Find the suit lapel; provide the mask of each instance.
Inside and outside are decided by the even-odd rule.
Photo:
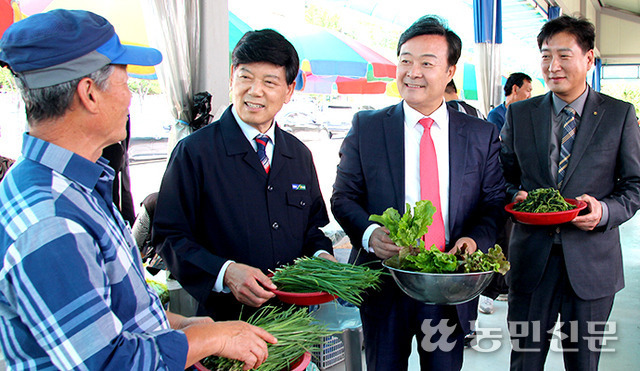
[[[565,175],[565,180],[563,184],[565,186],[573,173],[592,140],[592,138],[602,118],[605,113],[604,109],[598,109],[603,100],[597,92],[590,88],[580,121],[578,127],[568,166]]]
[[[546,172],[546,177],[549,184],[555,184],[554,177],[550,170],[550,156],[551,120],[551,115],[552,109],[551,94],[549,91],[542,99],[539,105],[531,110],[530,123],[533,134],[534,145],[538,156],[541,169]]]
[[[459,180],[463,178],[465,171],[465,160],[467,156],[468,138],[464,130],[465,122],[465,115],[448,108],[449,116],[449,208],[449,230],[452,230],[457,214],[460,196],[462,193],[462,182]]]
[[[221,133],[223,137],[223,142],[228,156],[244,155],[243,159],[246,164],[254,170],[266,178],[267,175],[255,151],[243,133],[235,119],[231,111],[231,105],[225,111],[220,120]]]
[[[395,189],[393,193],[396,198],[396,202],[399,212],[404,213],[405,205],[405,191],[404,144],[404,115],[401,102],[389,110],[382,123],[384,134],[384,140],[386,145],[388,158],[392,179],[393,185]]]

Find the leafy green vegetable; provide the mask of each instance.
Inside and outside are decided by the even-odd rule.
[[[510,264],[506,259],[500,246],[496,244],[495,247],[489,249],[486,255],[482,251],[478,250],[471,254],[463,254],[462,264],[461,265],[465,273],[493,271],[505,275],[510,268]]]
[[[429,273],[464,273],[494,271],[504,275],[510,269],[510,264],[506,259],[499,244],[494,247],[489,249],[486,255],[480,249],[470,254],[459,250],[454,254],[450,254],[442,252],[437,249],[423,250],[416,255],[407,256],[404,260],[400,259],[391,261],[391,266],[405,270]]]
[[[359,307],[362,301],[362,294],[367,288],[379,289],[380,277],[384,272],[379,269],[372,269],[366,266],[340,263],[317,257],[303,257],[295,260],[293,264],[276,269],[272,280],[281,291],[301,293],[323,291],[337,296]]]
[[[149,286],[154,289],[154,290],[159,297],[161,301],[162,304],[165,305],[169,302],[169,292],[167,287],[166,284],[161,283],[151,279],[147,278],[146,281]]]
[[[566,202],[557,189],[551,188],[539,188],[528,192],[527,198],[523,201],[515,204],[512,210],[521,212],[542,213],[555,212],[571,210],[576,208],[576,206]]]
[[[261,309],[249,318],[246,322],[264,329],[279,339],[277,344],[268,344],[269,355],[266,361],[255,370],[262,371],[278,371],[285,370],[307,351],[320,351],[323,343],[323,337],[335,333],[327,330],[320,324],[307,312],[307,308],[291,307],[286,310],[272,306],[268,306]],[[243,369],[244,362],[214,356],[210,356],[200,362],[211,371],[226,370],[238,371]]]
[[[398,246],[410,248],[417,247],[415,248],[424,247],[424,242],[420,239],[428,232],[428,228],[432,223],[436,209],[432,202],[427,200],[421,200],[416,203],[413,209],[412,215],[410,204],[406,203],[406,211],[404,215],[400,216],[398,211],[393,208],[389,208],[381,215],[370,215],[369,220],[382,224],[390,231],[389,236],[392,241]],[[408,255],[408,250],[403,253]]]
[[[416,255],[412,255],[406,256],[402,269],[422,272],[437,273],[455,272],[458,267],[458,259],[455,255],[442,252],[437,249],[431,249],[429,250],[423,249]]]
[[[390,231],[389,236],[396,245],[404,247],[398,255],[386,260],[386,264],[392,267],[400,269],[428,273],[463,273],[493,271],[504,274],[509,270],[510,266],[499,245],[489,249],[487,255],[478,250],[471,254],[459,250],[456,254],[442,252],[432,246],[429,250],[425,249],[424,243],[420,238],[428,232],[428,226],[432,224],[436,210],[431,201],[423,200],[416,203],[412,215],[410,205],[406,205],[406,213],[401,217],[396,209],[390,207],[381,215],[371,215],[369,220],[383,224]]]

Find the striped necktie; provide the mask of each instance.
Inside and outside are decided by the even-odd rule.
[[[572,148],[574,143],[578,120],[576,116],[577,112],[571,107],[568,105],[563,108],[562,112],[565,116],[565,120],[563,126],[561,142],[560,159],[558,166],[558,173],[557,180],[558,190],[562,187],[566,171],[571,155]]]
[[[270,139],[267,135],[263,134],[258,134],[254,139],[257,145],[257,153],[260,160],[266,173],[268,174],[270,169],[270,165],[268,157],[266,154],[266,146],[268,142],[269,144]]]
[[[437,158],[434,144],[430,130],[434,122],[432,118],[423,118],[418,122],[425,128],[420,143],[420,178],[421,200],[430,200],[436,208],[436,212],[433,216],[433,223],[429,226],[427,235],[423,236],[426,249],[430,249],[433,244],[441,251],[444,251],[445,245],[445,232],[441,206],[439,186],[439,178]]]

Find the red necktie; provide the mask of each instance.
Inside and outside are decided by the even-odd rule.
[[[434,243],[439,250],[444,251],[445,243],[445,232],[440,200],[438,167],[437,162],[437,158],[434,143],[431,136],[430,129],[434,122],[432,118],[424,118],[418,121],[425,128],[420,143],[420,178],[421,200],[430,200],[436,208],[436,212],[433,217],[433,224],[428,228],[428,232],[423,238],[427,249],[429,249]]]
[[[270,140],[269,136],[263,134],[259,134],[254,138],[257,145],[257,153],[260,160],[264,168],[266,173],[268,174],[270,170],[270,165],[268,157],[266,154],[266,146]]]

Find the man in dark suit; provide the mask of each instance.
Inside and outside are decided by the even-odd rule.
[[[418,20],[401,35],[398,45],[397,85],[404,102],[376,111],[361,111],[354,116],[353,125],[340,150],[340,161],[331,202],[333,214],[350,237],[353,247],[351,260],[361,264],[391,257],[401,249],[389,239],[388,230],[369,221],[370,214],[380,214],[392,206],[404,214],[406,202],[413,204],[421,199],[436,201],[437,214],[426,238],[431,247],[431,237],[437,237],[436,247],[453,251],[464,247],[470,252],[480,249],[486,252],[495,242],[498,230],[503,224],[504,182],[498,161],[499,147],[498,133],[495,126],[447,107],[443,97],[445,87],[454,75],[461,48],[461,39],[435,16],[425,16]],[[417,336],[422,369],[445,370],[459,370],[462,366],[463,338],[469,329],[469,318],[477,307],[477,301],[455,306],[429,305],[413,300],[400,291],[391,278],[387,277],[380,292],[370,292],[361,308],[367,364],[367,370],[406,370],[413,336]],[[420,160],[429,146],[436,149],[428,164]],[[420,171],[421,165],[435,165],[438,169],[430,174]],[[448,337],[433,328],[440,324],[453,331]],[[431,198],[423,197],[423,192],[434,192]],[[426,351],[434,343],[437,350]]]
[[[274,117],[293,94],[299,62],[295,49],[282,35],[272,30],[260,30],[246,33],[232,52],[232,104],[218,121],[204,127],[178,143],[171,156],[160,190],[154,221],[154,238],[160,254],[177,280],[199,302],[198,313],[212,316],[215,320],[239,318],[241,310],[244,318],[253,311],[242,308],[241,303],[257,308],[275,295],[269,289],[277,288],[266,275],[268,270],[291,262],[297,257],[314,255],[333,259],[331,243],[319,228],[328,223],[327,211],[321,194],[311,153],[306,146],[293,136],[283,131],[275,124]]]
[[[517,202],[523,200],[529,191],[539,188],[558,188],[564,197],[580,199],[588,204],[586,211],[569,223],[555,226],[540,226],[515,224],[511,237],[510,253],[511,269],[507,277],[510,289],[508,317],[513,347],[511,362],[511,370],[542,370],[550,345],[551,331],[560,316],[565,367],[569,370],[597,370],[603,332],[612,335],[605,325],[612,308],[615,293],[624,287],[621,250],[618,226],[633,216],[640,205],[640,134],[632,105],[596,92],[586,84],[586,72],[593,66],[595,29],[587,20],[564,16],[545,23],[537,37],[542,56],[542,72],[551,93],[512,104],[507,112],[506,123],[501,133],[502,141],[501,160],[508,185],[508,195]]]

